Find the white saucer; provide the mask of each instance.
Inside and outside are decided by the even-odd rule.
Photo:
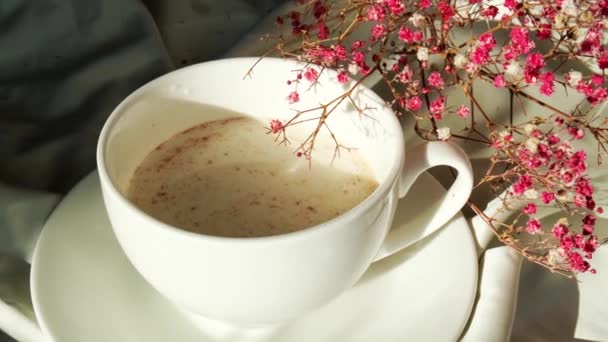
[[[42,330],[57,342],[184,341],[214,342],[219,341],[251,341],[252,337],[225,330],[220,333],[203,330],[182,312],[157,293],[131,266],[114,237],[103,206],[97,175],[93,172],[72,190],[49,218],[36,246],[31,273],[31,289],[35,311]],[[460,215],[435,234],[400,253],[373,265],[356,286],[331,303],[317,311],[279,328],[262,341],[283,342],[456,341],[469,318],[477,288],[477,259],[473,240],[466,220]],[[395,224],[423,225],[433,209],[435,200],[445,191],[430,175],[423,175],[397,210]]]

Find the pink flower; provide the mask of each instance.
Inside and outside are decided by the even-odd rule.
[[[365,47],[365,41],[360,40],[356,40],[352,43],[351,50],[356,50]]]
[[[328,9],[324,4],[324,2],[320,1],[315,1],[313,7],[313,13],[316,19],[318,19],[322,17],[326,12],[327,14]]]
[[[597,104],[605,100],[608,96],[608,90],[604,88],[598,88],[586,94],[587,96],[587,100],[592,104]]]
[[[531,234],[536,234],[541,232],[541,224],[539,220],[535,218],[533,218],[529,220],[526,225],[526,231]]]
[[[532,180],[530,176],[528,175],[521,175],[518,180],[513,185],[513,189],[514,193],[518,195],[522,195],[525,191],[532,187]]]
[[[585,243],[584,248],[583,246],[584,251],[592,253],[599,247],[599,242],[597,236],[591,235]]]
[[[504,76],[503,75],[500,75],[496,76],[493,82],[494,86],[498,88],[501,88],[506,86],[507,84]]]
[[[362,52],[358,51],[354,53],[353,53],[352,57],[353,61],[359,65],[363,63],[365,59],[365,55]]]
[[[444,22],[449,22],[449,21],[455,14],[454,8],[446,1],[441,1],[437,6],[440,13],[442,14],[442,18]]]
[[[386,28],[385,26],[381,24],[377,24],[372,27],[371,34],[373,39],[379,39],[386,34]]]
[[[398,38],[410,44],[415,43],[422,41],[423,37],[423,33],[419,31],[414,31],[407,27],[401,27],[398,33]]]
[[[596,205],[595,202],[592,197],[587,197],[586,199],[586,203],[585,207],[590,210],[594,210]]]
[[[442,95],[430,103],[430,111],[435,119],[440,120],[442,119],[442,113],[445,109],[445,105],[446,97]]]
[[[495,47],[496,41],[491,32],[487,32],[482,34],[478,37],[478,43],[479,41],[480,45],[488,49],[491,49]]]
[[[345,46],[338,44],[337,44],[332,47],[334,52],[335,59],[342,61],[346,60],[347,56],[347,51]]]
[[[573,139],[578,140],[582,139],[584,136],[584,132],[581,128],[575,127],[568,127],[568,132]]]
[[[586,170],[587,166],[586,159],[586,152],[583,150],[579,150],[571,155],[570,158],[567,163],[567,167],[569,168],[572,173],[578,174],[582,173]],[[585,181],[585,179],[581,179],[580,182]]]
[[[542,54],[537,52],[536,52],[529,55],[528,56],[526,60],[526,68],[530,70],[536,70],[542,68],[545,64],[544,58]]]
[[[535,47],[534,42],[529,39],[528,30],[527,28],[520,28],[516,27],[516,28],[511,29],[510,34],[511,41],[509,45],[505,47],[505,58],[508,60],[513,60],[518,58],[522,54],[528,53],[532,49]],[[513,0],[513,4],[515,3]]]
[[[549,96],[553,94],[555,90],[554,81],[554,74],[551,72],[547,72],[541,76],[541,83],[540,92],[544,95]]]
[[[371,70],[371,68],[367,65],[363,63],[363,64],[359,66],[359,73],[364,76],[368,74]]]
[[[579,194],[589,197],[593,196],[593,192],[594,192],[593,188],[587,178],[580,178],[577,182],[575,188],[576,193]]]
[[[444,84],[444,82],[439,72],[431,72],[428,78],[428,81],[430,85],[436,88],[443,88]]]
[[[284,125],[281,121],[276,119],[272,119],[270,122],[270,129],[272,133],[277,133],[283,130],[284,130]]]
[[[535,214],[537,211],[537,206],[533,203],[529,203],[525,205],[522,211],[526,214],[529,215]]]
[[[598,59],[598,65],[600,69],[607,69],[608,67],[608,51],[605,51]]]
[[[585,207],[586,203],[586,198],[585,196],[580,194],[576,194],[574,198],[574,204],[578,207],[583,208],[581,207]]]
[[[554,145],[559,143],[560,142],[560,138],[555,134],[551,133],[552,134],[547,135],[548,141],[550,145]]]
[[[504,6],[511,10],[514,10],[517,6],[517,2],[514,0],[505,0],[504,2]]]
[[[572,181],[574,178],[574,177],[571,172],[566,171],[562,176],[562,181],[567,185],[569,185]]]
[[[406,83],[412,80],[413,76],[413,72],[409,66],[410,65],[406,65],[403,69],[397,76],[402,83]]]
[[[470,59],[473,64],[479,66],[489,61],[490,57],[490,52],[492,48],[487,46],[481,45],[473,49],[472,53],[471,51]]]
[[[377,4],[372,6],[368,7],[367,14],[366,13],[367,20],[372,21],[383,21],[385,18],[386,13],[384,8],[381,4]]]
[[[493,6],[490,6],[486,9],[482,11],[482,14],[486,17],[490,19],[493,19],[498,13],[498,9],[497,7],[492,5]]]
[[[586,225],[594,226],[596,222],[596,218],[594,215],[588,214],[582,219],[582,222]]]
[[[593,83],[597,86],[602,86],[604,82],[604,77],[601,75],[594,75],[591,77],[592,83]]]
[[[589,235],[593,233],[594,229],[594,227],[590,225],[583,225],[582,228],[583,235]]]
[[[566,254],[572,253],[571,252],[571,250],[576,247],[573,236],[569,235],[564,235],[560,240],[560,248],[563,249]]]
[[[545,24],[541,24],[539,29],[536,33],[537,37],[542,40],[543,40],[547,39],[551,37],[551,31],[552,27],[551,24],[549,24],[543,23]]]
[[[552,234],[557,238],[561,240],[569,231],[568,227],[564,224],[562,223],[558,223],[554,225],[552,229]]]
[[[418,6],[423,9],[428,8],[432,6],[432,4],[431,0],[420,0]]]
[[[311,67],[308,67],[304,73],[304,76],[307,80],[311,82],[315,82],[317,80],[318,76],[318,71],[315,69]]]
[[[299,101],[299,93],[296,91],[292,91],[287,97],[289,104],[291,104],[295,103]]]
[[[322,22],[321,22],[316,26],[318,31],[317,33],[317,37],[320,39],[326,39],[329,37],[330,33],[330,31],[328,27]]]
[[[575,271],[581,272],[585,272],[589,270],[590,266],[588,262],[583,260],[582,256],[578,253],[574,252],[569,255],[568,260],[569,263],[571,268]]]
[[[402,14],[405,10],[405,4],[400,0],[388,0],[387,3],[388,6],[390,11],[393,15],[398,16]]]
[[[468,117],[469,116],[471,112],[470,108],[465,105],[461,105],[456,111],[456,114],[461,117],[464,118]]]
[[[344,84],[344,83],[348,82],[349,78],[346,71],[340,71],[337,76],[338,81],[340,84]]]
[[[542,192],[541,197],[543,203],[547,204],[554,200],[555,198],[555,194],[551,192]]]
[[[411,111],[415,111],[419,110],[422,106],[422,102],[420,98],[417,96],[413,96],[409,98],[406,103],[406,108]]]

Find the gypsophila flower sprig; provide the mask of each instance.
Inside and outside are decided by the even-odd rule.
[[[313,110],[320,110],[316,127],[305,142],[297,147],[296,156],[312,158],[316,135],[325,128],[331,133],[327,120],[339,103],[351,101],[360,114],[366,115],[366,108],[359,108],[352,98],[353,91],[368,79],[375,77],[390,95],[389,101],[397,116],[415,117],[415,133],[427,140],[466,140],[492,150],[490,166],[478,184],[489,184],[516,218],[507,222],[498,222],[491,217],[484,217],[501,241],[517,250],[528,259],[564,275],[580,272],[597,272],[589,263],[601,242],[595,233],[596,214],[604,212],[594,200],[594,186],[588,175],[588,153],[597,153],[600,162],[608,143],[608,121],[594,112],[594,108],[606,100],[608,93],[605,71],[608,67],[608,50],[604,41],[608,23],[608,0],[592,1],[570,0],[545,1],[541,0],[360,0],[327,1],[297,1],[297,9],[276,18],[279,33],[268,36],[276,41],[275,49],[280,55],[302,61],[306,66],[287,76],[286,101],[296,104],[306,91],[315,85],[320,75],[330,69],[336,70],[336,81],[347,86],[343,94]],[[473,90],[480,84],[509,93],[511,114],[507,123],[492,119],[491,109],[483,106]],[[550,105],[558,87],[564,89],[567,94],[580,96],[584,101],[571,113]],[[299,111],[288,121],[272,120],[268,129],[284,142],[290,126],[300,124],[306,111]],[[542,222],[536,212],[543,207],[557,207],[564,215],[550,226]],[[587,136],[594,138],[597,143],[597,151],[576,150],[573,143]],[[467,100],[454,104],[449,101],[454,88],[463,93]],[[524,102],[534,102],[543,112],[526,113]],[[464,123],[464,129],[451,127],[446,118],[456,118]],[[571,69],[573,60],[591,66],[583,70]],[[483,211],[470,201],[471,208],[481,216]],[[335,139],[337,153],[344,147]],[[583,218],[574,222],[574,213]]]

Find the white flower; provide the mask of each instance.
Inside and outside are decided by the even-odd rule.
[[[357,75],[357,74],[359,70],[358,66],[354,63],[352,63],[348,65],[348,72],[352,75]]]
[[[529,189],[524,192],[524,196],[528,199],[537,199],[539,195],[537,191],[534,189]]]
[[[574,0],[566,0],[562,3],[561,8],[561,12],[566,15],[569,16],[573,17],[577,17],[578,13],[577,5],[576,5]]]
[[[399,59],[402,56],[394,54],[396,55],[391,55],[386,58],[383,59],[383,60],[386,64],[386,68],[390,70],[397,64]],[[397,46],[396,49],[401,50],[404,48],[400,46]]]
[[[524,128],[524,130],[528,136],[531,135],[532,132],[538,128],[539,127],[533,124],[527,124]]]
[[[544,5],[540,3],[536,3],[538,4],[531,5],[528,9],[529,13],[535,16],[542,16],[544,11]]]
[[[419,47],[417,53],[417,58],[418,60],[423,62],[428,60],[429,57],[428,48],[424,47]]]
[[[459,53],[454,56],[454,64],[457,68],[461,69],[465,67],[468,62],[468,60],[465,55]]]
[[[409,19],[413,26],[417,27],[421,27],[425,26],[426,22],[426,17],[417,12],[416,11]]]
[[[529,151],[533,154],[537,152],[540,141],[538,139],[531,137],[525,141],[525,145]]]
[[[507,67],[505,71],[505,78],[508,82],[513,83],[517,82],[523,79],[524,72],[519,63],[515,62],[511,62]]]
[[[561,248],[557,248],[559,249],[553,249],[549,250],[548,254],[548,258],[547,260],[550,265],[555,266],[559,264],[563,264],[565,261],[565,259],[561,250]]]
[[[582,80],[583,76],[581,72],[572,70],[573,71],[568,72],[568,74],[566,76],[567,83],[572,87],[576,87],[580,82]]]
[[[448,140],[451,138],[451,132],[449,127],[446,127],[445,126],[437,128],[437,138],[443,141]]]
[[[567,17],[563,13],[559,13],[555,16],[554,21],[554,27],[557,29],[561,29],[565,27],[565,23],[567,22]]]

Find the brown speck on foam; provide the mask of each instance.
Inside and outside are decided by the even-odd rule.
[[[246,119],[247,118],[239,116],[237,117],[232,117],[227,119],[221,120],[221,124],[224,125],[225,125],[231,122],[238,121]]]

